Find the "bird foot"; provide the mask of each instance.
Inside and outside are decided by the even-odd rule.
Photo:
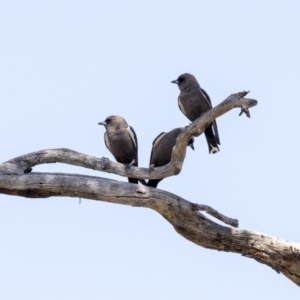
[[[191,121],[190,123],[183,128],[188,129],[189,127],[192,123]]]
[[[149,173],[150,173],[154,170],[154,166],[156,165],[152,164],[149,166]]]
[[[131,163],[125,165],[125,168],[128,168],[132,167],[133,163],[134,165],[136,161],[134,158]]]
[[[107,158],[103,157],[100,159],[101,163],[101,168],[104,170],[108,169],[110,160]]]
[[[103,158],[102,156],[101,161],[106,162],[110,161],[108,158],[104,157]]]

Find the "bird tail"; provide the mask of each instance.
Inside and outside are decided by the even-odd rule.
[[[209,153],[213,153],[214,154],[220,151],[218,145],[219,144],[220,144],[219,138],[217,133],[216,136],[213,131],[213,124],[210,124],[205,131],[205,135],[207,142],[209,150]]]
[[[156,179],[154,180],[149,180],[147,184],[147,186],[156,188],[158,184],[162,179]]]
[[[219,145],[221,145],[220,142],[218,131],[218,129],[217,124],[215,119],[213,122],[213,128],[215,136],[216,143]]]
[[[138,179],[132,178],[128,178],[128,182],[131,183],[138,184]]]

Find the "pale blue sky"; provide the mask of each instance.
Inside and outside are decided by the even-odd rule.
[[[239,219],[241,228],[261,232],[295,242],[299,242],[299,146],[298,135],[300,106],[298,93],[300,60],[299,14],[300,4],[295,1],[173,1],[0,1],[0,41],[1,119],[2,136],[0,162],[26,153],[43,149],[64,147],[99,157],[113,158],[103,143],[104,128],[96,124],[112,114],[122,115],[135,130],[138,136],[140,166],[148,166],[152,141],[161,132],[185,125],[189,122],[179,110],[177,104],[178,88],[169,82],[185,72],[193,73],[210,96],[214,106],[233,93],[246,89],[251,90],[249,97],[259,100],[259,105],[251,110],[251,119],[238,116],[239,111],[235,110],[218,119],[222,151],[214,156],[208,154],[205,138],[201,136],[196,140],[194,152],[189,149],[182,173],[161,182],[159,187],[179,195],[190,201],[210,205],[226,215]],[[171,299],[299,299],[299,290],[292,282],[267,267],[240,255],[218,252],[199,247],[184,239],[158,214],[151,210],[84,200],[80,206],[76,198],[29,199],[0,195],[0,217],[1,239],[0,262],[0,299],[6,300],[19,299],[85,299]],[[101,176],[126,181],[124,178],[65,165],[57,164],[36,167],[34,171],[71,172]]]

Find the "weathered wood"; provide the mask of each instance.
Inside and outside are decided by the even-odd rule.
[[[37,152],[26,154],[6,162],[6,171],[13,173],[29,173],[33,167],[40,164],[59,162],[83,167],[108,173],[111,173],[126,177],[141,179],[158,179],[180,174],[185,157],[187,141],[193,136],[196,137],[203,133],[208,125],[215,119],[234,108],[240,108],[244,110],[257,105],[257,100],[242,98],[249,93],[246,91],[231,95],[225,100],[186,127],[184,132],[180,134],[177,140],[176,145],[173,149],[171,162],[165,166],[149,170],[149,168],[139,168],[135,167],[127,168],[122,164],[108,160],[107,158],[98,158],[74,151],[67,149],[54,149],[42,150]]]
[[[235,107],[241,107],[241,112],[250,117],[249,108],[257,104],[256,100],[243,98],[248,92],[241,92],[230,96],[220,104],[212,109],[188,126],[184,132],[178,137],[176,145],[173,150],[172,159],[167,166],[156,168],[150,173],[148,168],[126,168],[122,165],[103,158],[99,159],[91,156],[66,149],[43,150],[21,156],[0,164],[0,193],[32,198],[42,198],[56,196],[82,198],[148,208],[155,210],[171,223],[176,231],[185,238],[198,245],[209,249],[237,253],[267,265],[281,273],[300,286],[300,244],[292,243],[260,233],[223,226],[214,222],[198,211],[204,211],[231,226],[238,227],[238,220],[226,217],[209,206],[192,203],[178,196],[165,191],[144,186],[116,181],[99,177],[85,176],[78,174],[46,173],[37,173],[31,172],[33,167],[40,164],[59,162],[79,166],[104,172],[117,174],[121,176],[143,179],[157,179],[178,174],[181,170],[185,155],[187,141],[193,136],[199,136],[213,120]]]
[[[300,287],[300,244],[292,243],[260,233],[227,227],[217,224],[196,210],[205,208],[168,192],[153,188],[96,177],[73,174],[49,173],[29,173],[27,174],[0,174],[0,193],[32,198],[42,198],[55,196],[83,198],[139,207],[147,207],[156,211],[169,221],[177,232],[185,238],[198,245],[210,249],[238,253],[248,258],[252,258],[261,263],[268,265],[276,271],[282,273]]]

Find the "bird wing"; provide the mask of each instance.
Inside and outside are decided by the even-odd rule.
[[[215,119],[213,122],[213,128],[215,136],[215,139],[218,145],[221,145],[220,142],[218,131],[217,123]]]
[[[154,140],[152,144],[152,148],[151,152],[150,161],[149,165],[151,165],[153,154],[157,145],[161,139],[165,134],[165,132],[163,132],[159,134]]]
[[[220,141],[218,131],[216,120],[214,120],[213,123],[213,127],[216,141],[218,145],[220,145]],[[208,94],[206,93],[204,89],[200,88],[200,89],[202,93],[202,94],[209,104],[212,109],[212,106],[210,98]]]
[[[104,138],[105,144],[108,150],[111,152],[111,151],[108,138],[107,133],[106,131],[104,134]]]
[[[128,126],[127,129],[129,133],[133,143],[135,146],[136,150],[138,150],[138,143],[136,134],[134,130],[131,126]]]
[[[206,100],[211,108],[212,108],[211,100],[209,96],[204,89],[200,88],[200,92],[201,92],[203,96]]]
[[[181,112],[187,117],[187,115],[184,109],[184,107],[181,102],[180,95],[178,98],[178,105]]]

